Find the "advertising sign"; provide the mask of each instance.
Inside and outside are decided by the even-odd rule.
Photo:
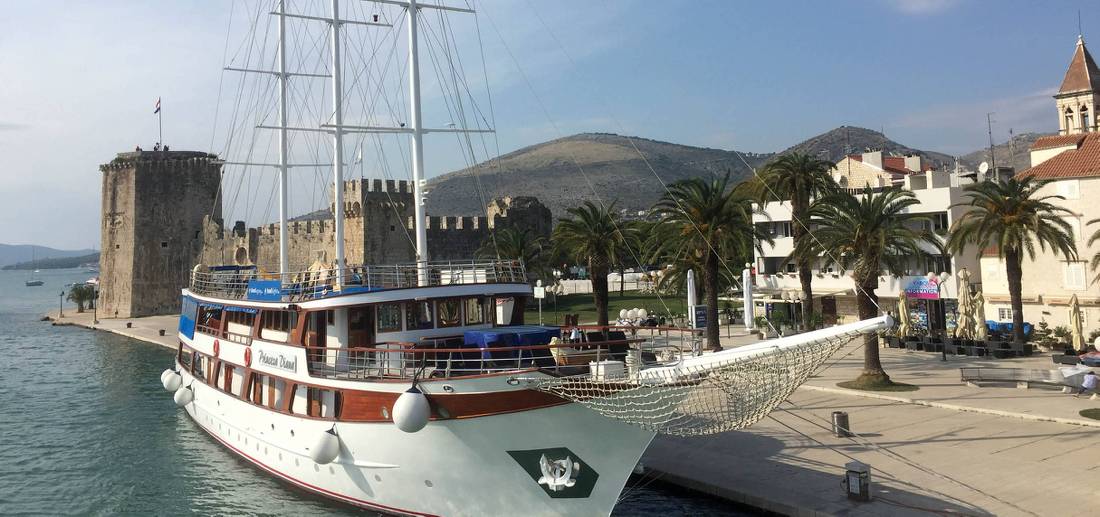
[[[931,278],[925,277],[915,277],[905,288],[905,292],[908,297],[913,299],[937,300],[940,298],[939,291],[939,280],[936,276]]]
[[[247,291],[247,299],[257,301],[281,301],[281,284],[279,280],[254,280],[248,280]]]

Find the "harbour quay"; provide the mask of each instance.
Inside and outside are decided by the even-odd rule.
[[[1094,515],[1096,508],[1094,479],[1100,472],[1100,422],[1079,416],[1079,410],[1100,407],[1100,401],[1074,397],[1055,387],[1017,388],[1016,383],[983,383],[970,387],[960,379],[959,367],[1054,368],[1049,355],[1001,360],[953,356],[944,363],[937,354],[881,349],[883,363],[896,380],[918,386],[918,391],[891,393],[856,391],[836,387],[837,382],[853,378],[862,368],[861,346],[854,342],[840,351],[812,378],[766,418],[748,429],[703,437],[686,438],[658,436],[643,458],[647,477],[708,493],[750,506],[785,515]],[[871,501],[862,502],[849,499],[842,483],[847,464],[855,460],[871,466]],[[833,433],[831,417],[834,411],[846,412],[855,436],[840,438]]]
[[[1100,407],[1100,401],[1076,398],[1051,387],[1018,388],[1010,382],[969,386],[960,379],[959,368],[994,366],[1002,368],[1053,368],[1048,355],[1002,360],[953,356],[945,363],[939,355],[882,348],[882,361],[897,380],[919,386],[918,391],[894,393],[866,392],[838,388],[835,383],[852,378],[862,367],[861,343],[853,342],[834,355],[816,374],[772,414],[751,428],[704,437],[658,436],[642,458],[643,472],[631,485],[665,484],[703,493],[756,510],[787,515],[1092,515],[1095,503],[1089,481],[1100,473],[1100,421],[1080,417],[1079,410]],[[175,349],[177,316],[156,316],[126,319],[103,319],[93,325],[91,313],[67,313],[59,319],[56,310],[46,315],[57,324],[94,328]],[[871,467],[871,501],[862,502],[849,499],[842,483],[848,462],[859,461]],[[853,437],[840,438],[834,435],[830,417],[837,410],[848,414]],[[723,343],[730,348],[749,343],[749,336],[734,336]]]

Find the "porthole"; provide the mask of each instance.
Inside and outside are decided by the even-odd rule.
[[[381,413],[383,417],[384,418],[389,419],[390,417],[389,413],[387,408],[383,406],[381,409]]]
[[[424,481],[426,487],[431,488],[434,486],[432,482],[433,481],[427,480]]]

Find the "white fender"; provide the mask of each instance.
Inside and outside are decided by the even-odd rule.
[[[179,373],[171,370],[167,370],[161,375],[162,384],[165,390],[174,392],[179,389],[182,383],[182,378]]]
[[[338,457],[340,450],[340,441],[334,429],[330,429],[320,434],[315,444],[310,450],[310,456],[317,464],[327,464],[332,462]]]
[[[400,395],[394,404],[392,414],[393,420],[400,430],[409,433],[415,433],[427,425],[430,415],[430,406],[427,398],[418,388],[414,386]]]
[[[192,402],[194,397],[194,393],[190,386],[185,386],[176,390],[173,398],[177,406],[183,407]]]

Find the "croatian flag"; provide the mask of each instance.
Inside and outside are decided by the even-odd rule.
[[[161,109],[161,100],[158,96],[158,100],[156,101],[154,113],[155,114],[159,113]]]

